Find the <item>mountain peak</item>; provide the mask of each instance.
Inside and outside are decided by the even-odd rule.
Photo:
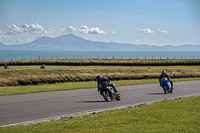
[[[35,44],[39,43],[38,44],[49,42],[52,38],[53,40],[53,38],[45,36],[41,37],[32,42],[29,43],[37,43]]]
[[[64,42],[68,42],[71,41],[69,42],[76,41],[82,41],[86,40],[82,38],[74,35],[73,34],[70,34],[66,35],[62,35],[54,38],[55,41]]]
[[[68,34],[66,35],[62,35],[54,38],[81,38],[77,36],[76,36],[73,34]]]
[[[90,41],[72,34],[67,34],[69,35],[63,35],[53,38],[45,36],[42,37],[32,42],[24,44],[12,46],[6,46],[2,43],[0,43],[0,49],[2,50],[6,49],[7,50],[39,50],[58,51],[158,51],[156,50],[163,51],[200,51],[200,45],[195,45],[187,44],[180,46],[170,46],[172,45],[164,46],[153,46],[143,45],[123,44],[111,42],[110,43],[100,42]]]
[[[0,42],[0,47],[4,47],[5,45],[4,44]]]

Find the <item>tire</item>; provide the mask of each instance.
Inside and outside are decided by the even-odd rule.
[[[119,94],[116,95],[116,99],[117,101],[121,100],[121,95]]]
[[[172,87],[170,93],[173,93],[173,90]]]
[[[106,100],[104,101],[110,102],[112,100],[112,96],[110,91],[109,90],[105,90],[102,92],[103,98]]]
[[[163,86],[164,93],[167,94],[169,93],[169,87],[166,88],[166,86]]]

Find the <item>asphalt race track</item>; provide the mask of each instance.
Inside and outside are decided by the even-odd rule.
[[[27,94],[7,96],[0,96],[0,127],[9,125],[22,123],[24,122],[28,123],[27,121],[31,122],[35,122],[48,120],[53,118],[57,119],[61,116],[67,116],[91,112],[106,110],[112,108],[124,107],[126,106],[135,105],[141,103],[147,103],[155,101],[160,101],[166,99],[173,99],[179,97],[196,96],[200,96],[200,81],[187,81],[185,82],[174,82],[174,89],[175,87],[174,93],[170,94],[164,94],[162,88],[157,84],[136,85],[130,86],[126,86],[116,87],[119,92],[120,92],[122,96],[122,100],[120,101],[105,102],[102,96],[98,93],[96,88],[90,89],[86,89],[66,91],[49,92],[41,93]]]

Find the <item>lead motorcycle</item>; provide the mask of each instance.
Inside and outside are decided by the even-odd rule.
[[[115,83],[111,83],[110,80],[106,80],[104,81],[100,81],[102,82],[97,81],[98,83],[98,90],[105,100],[106,101],[110,102],[111,101],[114,99],[118,100],[117,101],[121,100],[121,96],[119,92],[117,91],[115,87]]]
[[[169,80],[165,77],[163,77],[160,82],[160,84],[163,89],[165,94],[172,93],[173,92],[172,87],[170,81],[167,81]]]

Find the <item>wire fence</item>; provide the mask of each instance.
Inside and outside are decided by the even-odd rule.
[[[198,51],[181,51],[183,52],[177,51],[0,51],[0,61],[19,60],[32,60],[51,59],[200,59],[200,52]]]
[[[39,57],[21,57],[13,58],[15,57],[9,58],[2,58],[1,61],[7,61],[22,60],[43,60],[48,59],[46,60],[61,59],[182,59],[180,60],[185,59],[198,59],[200,58],[193,56],[194,57],[189,56],[191,57],[182,57],[184,56],[177,57],[173,56],[175,57],[170,56],[164,57],[159,56],[161,57],[159,57],[155,56],[157,57],[151,56],[152,57],[147,56],[143,57],[139,56],[132,56],[128,57],[116,56],[94,56],[96,57],[88,56],[90,57],[86,56],[88,57],[80,56],[82,57],[78,56],[72,56],[58,57],[60,56],[55,57],[51,56],[52,57],[41,56],[37,56]]]

